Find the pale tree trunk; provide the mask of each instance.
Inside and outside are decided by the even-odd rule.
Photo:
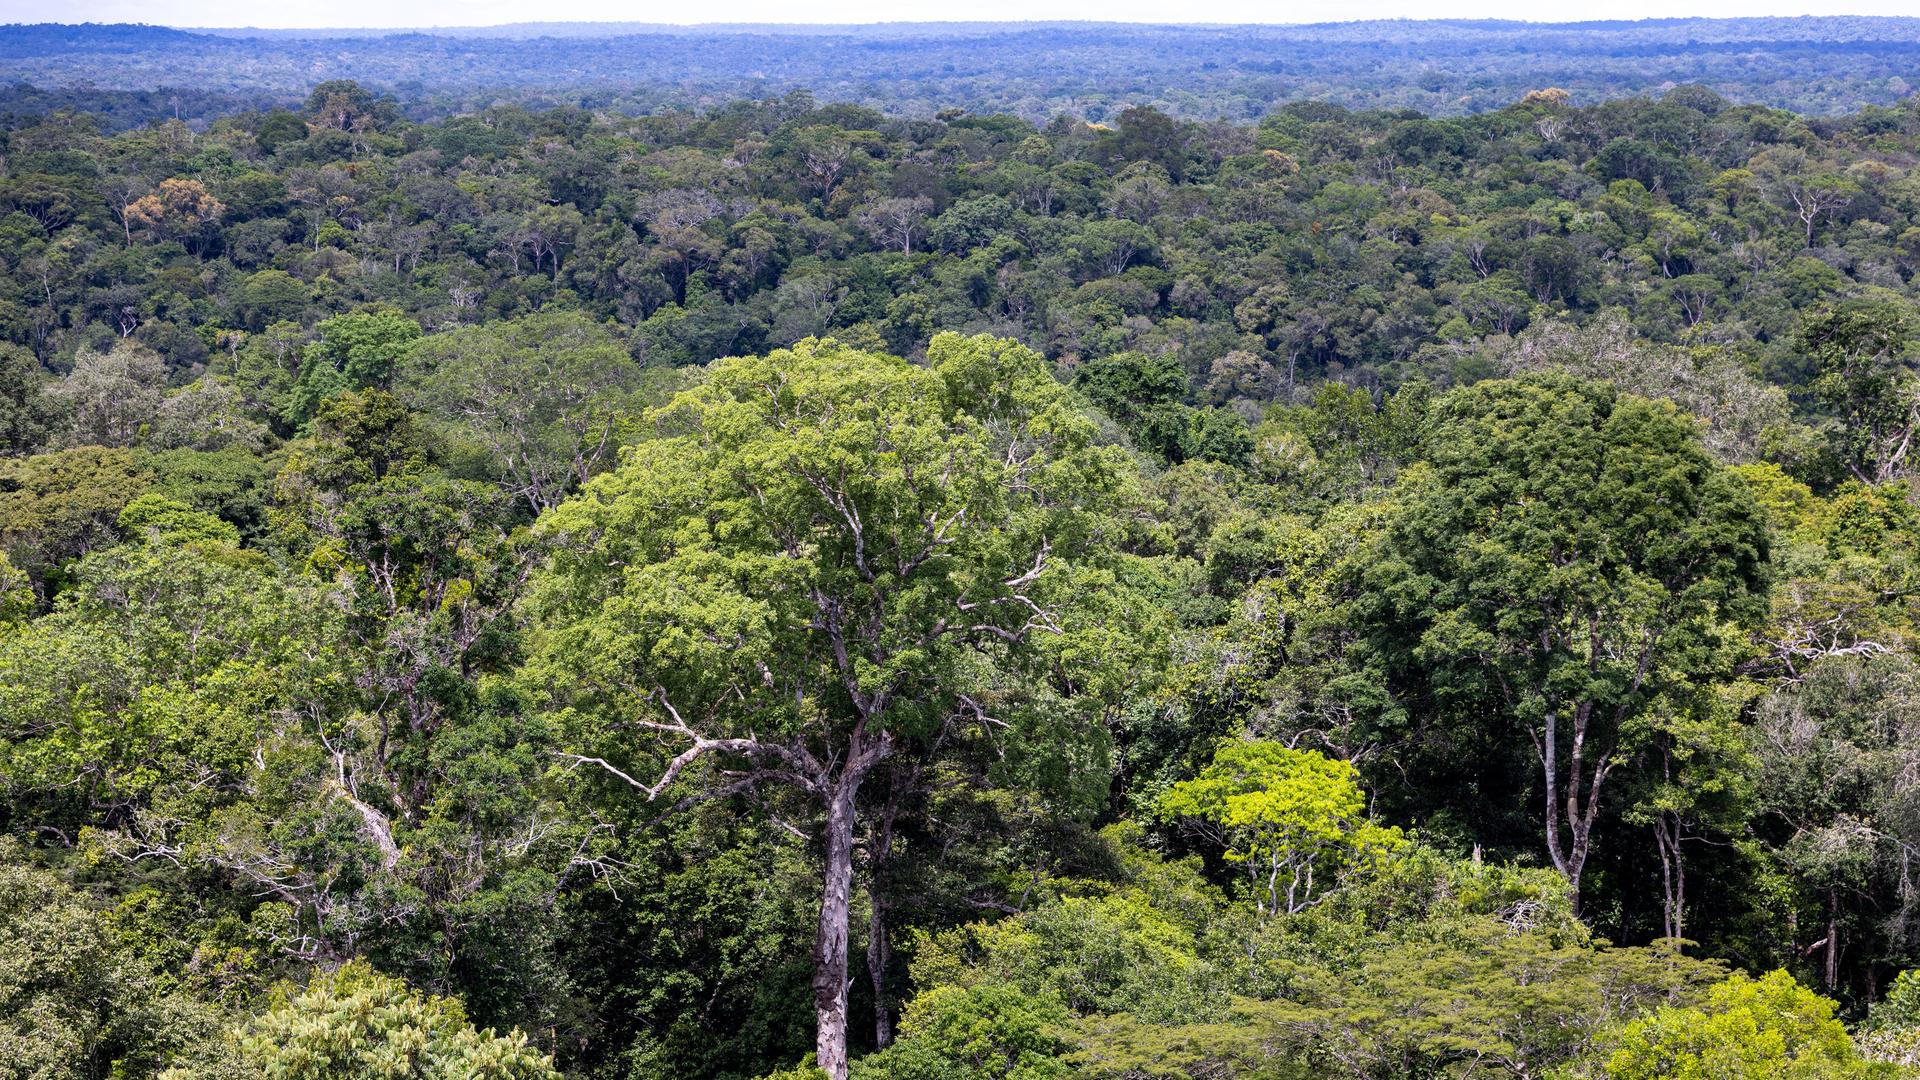
[[[804,745],[770,743],[751,737],[709,739],[687,724],[662,691],[654,695],[672,721],[639,721],[653,730],[681,735],[692,742],[651,785],[636,779],[602,758],[565,754],[575,765],[596,764],[654,799],[671,786],[689,765],[705,755],[715,753],[741,754],[779,762],[780,767],[746,770],[733,781],[714,790],[707,797],[752,789],[757,783],[776,780],[797,785],[821,799],[824,808],[822,889],[813,957],[813,984],[817,1023],[816,1062],[832,1080],[847,1080],[849,1074],[848,1029],[850,907],[859,791],[864,778],[893,752],[891,734],[867,735],[868,720],[881,713],[885,702],[868,702],[837,770],[821,762]],[[676,804],[675,810],[703,798],[695,795]]]
[[[1683,825],[1677,814],[1663,812],[1656,816],[1652,826],[1661,861],[1663,892],[1663,936],[1670,939],[1684,938],[1685,868],[1681,845]]]
[[[1605,757],[1590,763],[1587,742],[1592,720],[1592,703],[1582,701],[1567,718],[1570,728],[1566,775],[1561,777],[1559,760],[1560,712],[1551,708],[1546,713],[1543,732],[1534,736],[1535,748],[1543,768],[1545,795],[1544,821],[1547,847],[1553,863],[1569,884],[1575,916],[1581,908],[1581,878],[1590,850],[1591,834],[1598,815],[1602,787],[1613,766]],[[1566,830],[1564,838],[1561,830],[1563,813]]]
[[[1568,881],[1575,917],[1581,912],[1581,881],[1601,803],[1603,784],[1617,764],[1607,746],[1588,744],[1594,732],[1596,703],[1590,699],[1578,701],[1562,715],[1563,702],[1549,700],[1542,731],[1527,730],[1543,770],[1545,794],[1544,818],[1546,845],[1554,865]],[[1639,691],[1650,672],[1662,630],[1649,628],[1642,636],[1635,673],[1626,689],[1630,695]],[[1601,656],[1622,650],[1608,648],[1599,628],[1600,616],[1589,612],[1581,618],[1587,623],[1589,670],[1597,670]],[[1628,704],[1624,701],[1610,712],[1611,730],[1617,733],[1628,717]],[[1560,724],[1567,724],[1566,773],[1560,774]],[[1561,827],[1563,812],[1567,835],[1563,838]]]
[[[844,776],[828,797],[824,835],[825,849],[823,888],[815,950],[813,983],[817,1023],[817,1065],[835,1080],[846,1080],[849,1068],[847,1047],[850,895],[853,865],[855,798],[860,778]]]
[[[866,775],[892,752],[892,739],[887,733],[871,739],[865,736],[866,722],[863,718],[855,734],[838,777],[815,788],[823,794],[825,803],[823,888],[814,956],[813,984],[817,1022],[816,1052],[817,1066],[833,1080],[847,1080],[849,1069],[848,1041],[849,951],[850,904],[859,790]],[[868,715],[877,715],[879,710],[873,707]]]

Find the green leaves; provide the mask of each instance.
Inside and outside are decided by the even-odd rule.
[[[854,1080],[1063,1080],[1073,1074],[1059,1056],[1067,1047],[1060,1031],[1068,1014],[1052,997],[1028,995],[1008,986],[984,985],[969,988],[937,987],[915,998],[902,1018],[900,1041],[884,1052],[861,1059],[853,1070]]]
[[[1448,724],[1474,725],[1488,711],[1512,720],[1527,734],[1546,789],[1546,840],[1556,866],[1578,883],[1606,776],[1633,756],[1643,730],[1634,721],[1656,700],[1690,702],[1696,689],[1731,672],[1738,627],[1757,618],[1767,585],[1768,531],[1748,488],[1716,464],[1700,445],[1697,427],[1669,405],[1617,393],[1605,384],[1552,377],[1478,383],[1444,397],[1427,438],[1429,467],[1403,476],[1395,516],[1370,556],[1351,567],[1349,616],[1364,636],[1359,658],[1377,663],[1402,699]]]
[[[1261,914],[1297,913],[1316,902],[1342,875],[1400,843],[1399,830],[1377,826],[1365,819],[1365,804],[1352,764],[1271,742],[1231,741],[1221,745],[1212,762],[1197,778],[1174,785],[1160,800],[1158,813],[1167,820],[1191,819],[1211,827],[1216,838],[1225,842],[1225,858],[1246,866]]]
[[[1860,1058],[1844,1026],[1834,1017],[1835,1003],[1799,986],[1787,972],[1776,970],[1756,980],[1739,973],[1708,989],[1705,1001],[1697,1008],[1662,1008],[1649,1017],[1623,1025],[1617,1036],[1618,1046],[1605,1060],[1604,1075],[1610,1080],[1767,1080],[1778,1077],[1819,1080],[1885,1075]]]
[[[591,696],[619,712],[661,687],[686,716],[724,707],[720,730],[791,731],[816,722],[839,726],[884,703],[888,729],[925,734],[955,693],[963,642],[993,650],[1056,630],[1049,589],[1075,551],[1095,539],[1089,513],[1124,489],[1115,458],[1090,446],[1091,425],[1075,414],[1037,356],[1007,343],[947,336],[934,342],[928,369],[825,342],[715,365],[701,384],[646,415],[622,465],[541,520],[539,531],[559,544],[555,573],[545,579],[536,603],[550,634],[547,659],[573,673],[571,697]]]
[[[1913,345],[1919,322],[1909,301],[1891,296],[1872,296],[1845,302],[1803,317],[1796,342],[1816,367],[1812,389],[1835,423],[1827,434],[1838,466],[1857,479],[1875,484],[1912,474],[1906,457],[1920,414],[1916,414]]]
[[[432,335],[413,344],[398,372],[397,391],[406,400],[484,446],[504,470],[515,492],[536,513],[550,508],[613,460],[620,427],[641,404],[641,387],[664,381],[634,364],[611,329],[574,312],[546,312],[517,320]]]
[[[88,1080],[107,1075],[151,1076],[171,1053],[192,1047],[210,1034],[211,1012],[167,991],[151,969],[117,942],[110,921],[52,873],[24,865],[22,849],[10,842],[0,843],[0,1046],[6,1047],[6,1067],[12,1074],[42,1080]]]
[[[420,324],[391,308],[375,308],[365,311],[336,316],[317,324],[318,340],[307,346],[298,379],[283,403],[282,417],[289,424],[302,426],[312,419],[326,401],[346,390],[384,389],[414,341],[421,336]]]
[[[814,976],[819,1062],[831,1076],[846,1077],[849,896],[863,782],[890,757],[876,878],[903,809],[959,745],[1017,729],[1006,717],[1075,697],[1078,666],[1036,642],[1065,635],[1062,617],[1087,610],[1067,588],[1082,557],[1096,565],[1109,554],[1098,513],[1127,491],[1121,456],[1091,445],[1091,425],[1074,414],[1037,353],[1009,343],[942,335],[929,346],[929,367],[811,339],[770,355],[717,362],[701,383],[641,417],[638,439],[615,468],[543,518],[537,528],[557,553],[531,604],[542,637],[529,673],[568,728],[572,763],[596,766],[653,799],[694,778],[677,808],[711,797],[798,788],[824,816],[824,878]],[[1101,745],[1089,711],[1065,707],[1055,728],[1070,743]],[[1098,755],[1052,754],[1032,773],[1055,789],[1069,789],[1052,765]],[[884,902],[876,900],[875,949],[884,956]]]
[[[0,751],[0,767],[23,797],[69,803],[56,818],[65,829],[96,822],[95,813],[106,813],[114,828],[127,828],[134,813],[154,808],[153,799],[185,799],[170,812],[190,819],[207,810],[206,797],[235,783],[261,732],[275,718],[325,700],[330,632],[338,630],[308,591],[197,548],[156,544],[115,548],[81,561],[57,611],[0,642],[0,714],[8,741]]]
[[[303,990],[231,1032],[227,1051],[201,1064],[166,1071],[162,1080],[211,1080],[241,1073],[277,1080],[560,1080],[549,1056],[534,1047],[518,1029],[504,1034],[472,1028],[458,1000],[426,995],[360,962],[317,977]]]
[[[56,576],[60,564],[113,541],[115,520],[126,504],[148,487],[149,479],[130,452],[96,447],[84,447],[20,459],[0,460],[0,550],[6,551],[15,565],[45,583],[50,575]]]

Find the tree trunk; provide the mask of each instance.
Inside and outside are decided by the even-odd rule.
[[[1586,744],[1591,724],[1591,702],[1581,702],[1565,718],[1571,727],[1565,775],[1561,774],[1559,764],[1560,713],[1557,709],[1546,710],[1543,732],[1534,734],[1536,752],[1542,765],[1545,793],[1544,832],[1550,858],[1569,884],[1574,915],[1581,915],[1581,880],[1590,849],[1592,830],[1597,816],[1602,786],[1611,766],[1598,761],[1590,762]],[[1564,837],[1561,829],[1563,812],[1566,829]]]
[[[870,907],[866,958],[873,997],[876,1048],[885,1049],[893,1040],[893,1026],[888,988],[888,971],[892,956],[887,922],[888,910],[885,876],[892,851],[895,829],[905,796],[919,770],[896,767],[890,774],[887,795],[870,851],[870,865],[868,885]]]
[[[817,1065],[833,1080],[847,1080],[849,1069],[847,1042],[848,1028],[849,914],[853,864],[855,801],[860,777],[844,775],[828,795],[824,837],[825,849],[823,888],[815,950],[813,983],[817,1021]]]
[[[1830,887],[1828,894],[1829,919],[1827,933],[1824,977],[1827,990],[1832,991],[1837,987],[1839,959],[1838,905],[1837,891]]]
[[[887,999],[887,969],[891,961],[891,950],[885,918],[885,900],[876,887],[871,891],[872,899],[867,956],[871,984],[874,997],[874,1024],[876,1047],[883,1049],[893,1042],[893,1027],[890,1004]]]
[[[1536,747],[1543,767],[1545,807],[1544,822],[1546,842],[1553,865],[1569,882],[1573,896],[1574,914],[1579,915],[1579,884],[1580,868],[1569,859],[1561,843],[1559,813],[1558,734],[1558,710],[1549,709],[1545,717],[1543,742]]]
[[[1676,814],[1660,813],[1652,824],[1661,861],[1663,881],[1663,936],[1670,939],[1684,938],[1685,868],[1680,844],[1683,825]]]

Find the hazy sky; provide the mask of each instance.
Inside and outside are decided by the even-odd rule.
[[[707,4],[626,2],[609,0],[301,0],[0,0],[0,22],[143,22],[176,26],[351,27],[465,26],[525,21],[761,22],[866,22],[883,21],[1068,19],[1170,22],[1309,22],[1375,18],[1487,17],[1562,21],[1566,20],[1695,16],[1846,14],[1912,15],[1920,12],[1915,0],[1600,0],[1570,4],[1544,4],[1534,0],[1300,0],[1291,3],[1245,0],[819,0],[798,4],[781,0],[720,0]]]

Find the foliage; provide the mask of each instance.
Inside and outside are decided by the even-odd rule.
[[[1708,990],[1705,1001],[1697,1008],[1664,1007],[1647,1018],[1627,1023],[1617,1037],[1620,1045],[1606,1059],[1604,1074],[1612,1080],[1655,1080],[1698,1076],[1751,1077],[1837,1077],[1874,1075],[1873,1068],[1861,1061],[1846,1030],[1834,1016],[1834,1004],[1801,987],[1785,971],[1774,971],[1756,980],[1736,973]]]
[[[226,1056],[204,1064],[169,1070],[161,1075],[172,1080],[248,1075],[304,1080],[398,1080],[416,1078],[423,1080],[558,1080],[549,1057],[532,1046],[524,1033],[517,1030],[503,1035],[471,1027],[459,1002],[424,994],[358,963],[315,978],[307,987],[232,1032]]]
[[[550,508],[614,457],[622,419],[639,408],[641,375],[630,363],[624,347],[606,328],[576,313],[554,313],[427,337],[411,349],[403,366],[401,394],[419,411],[454,418],[511,470],[521,494],[536,513]]]
[[[70,426],[64,441],[71,446],[129,447],[158,415],[165,364],[161,355],[139,343],[123,341],[106,353],[83,350],[74,358],[72,370],[48,392],[58,409],[68,417]]]
[[[1364,799],[1351,764],[1270,742],[1234,742],[1223,745],[1196,778],[1175,785],[1161,798],[1159,813],[1165,818],[1194,820],[1208,825],[1229,861],[1244,864],[1261,914],[1296,914],[1317,901],[1315,875],[1319,874],[1321,892],[1337,887],[1342,877],[1398,842],[1398,832],[1364,820]]]
[[[934,1080],[951,1077],[960,1080],[1045,1080],[1072,1075],[1058,1055],[1067,1046],[1056,1033],[1067,1017],[1064,1010],[1048,998],[1034,998],[1008,987],[985,985],[964,989],[938,986],[914,998],[903,1015],[900,1040],[883,1052],[862,1059],[853,1076],[908,1080]]]
[[[1704,453],[1694,427],[1669,406],[1561,377],[1480,383],[1449,396],[1430,436],[1430,468],[1402,477],[1395,520],[1357,577],[1353,614],[1390,683],[1412,697],[1411,709],[1496,710],[1524,732],[1545,778],[1545,848],[1578,893],[1608,776],[1634,749],[1651,702],[1683,700],[1731,666],[1732,627],[1754,618],[1765,589],[1769,539],[1747,492]]]
[[[1383,27],[1360,24],[1217,26],[940,24],[841,29],[824,52],[815,33],[767,26],[745,35],[724,27],[668,30],[634,23],[526,24],[367,38],[370,46],[342,55],[336,30],[240,35],[133,25],[21,27],[6,72],[8,81],[35,84],[16,91],[20,110],[88,109],[119,127],[299,103],[328,116],[321,133],[379,132],[399,110],[364,91],[314,96],[312,83],[420,86],[435,108],[508,99],[589,105],[605,96],[624,111],[794,87],[915,118],[953,107],[1040,120],[1068,107],[1097,109],[1094,119],[1125,124],[1128,109],[1141,101],[1199,119],[1241,119],[1292,102],[1334,101],[1356,108],[1411,109],[1454,117],[1520,101],[1547,117],[1578,100],[1629,97],[1678,86],[1674,97],[1711,108],[1718,102],[1705,86],[1742,101],[1760,101],[1814,115],[1830,115],[1867,105],[1895,106],[1907,92],[1903,65],[1915,32],[1903,19],[1820,18],[1691,19],[1642,25],[1449,20]],[[1651,182],[1669,158],[1630,143],[1614,151],[1625,167]],[[1151,159],[1157,125],[1139,122],[1114,143],[1127,160]],[[1404,140],[1409,151],[1436,157],[1458,149],[1459,139],[1438,128]],[[305,135],[296,115],[275,108],[265,114],[297,125],[274,125],[262,146],[275,151]],[[464,132],[445,149],[488,148],[493,140]],[[94,58],[109,51],[125,59],[105,73]],[[1310,65],[1278,64],[1281,55],[1312,57]],[[348,110],[326,110],[326,100],[360,102]],[[160,88],[180,95],[172,108]]]
[[[54,1080],[87,1080],[122,1075],[148,1075],[172,1053],[189,1048],[208,1035],[214,1018],[187,999],[168,994],[154,974],[115,941],[107,919],[54,874],[20,864],[20,848],[8,844],[0,870],[0,1044],[7,1052],[7,1068],[16,1075]]]
[[[0,460],[0,549],[6,550],[15,565],[43,581],[58,573],[60,565],[114,539],[118,515],[149,483],[135,459],[125,451],[88,447],[25,458]]]
[[[0,944],[0,1042],[53,1076],[468,1073],[639,1080],[876,1076],[1529,1077],[1672,1070],[1835,1073],[1918,1060],[1908,971],[1920,964],[1913,777],[1920,776],[1920,525],[1911,448],[1920,117],[1910,103],[1820,116],[1732,102],[1696,84],[1606,99],[1626,79],[1695,72],[1733,96],[1896,101],[1905,22],[1747,21],[1602,26],[869,28],[807,37],[702,31],[472,40],[420,34],[333,45],[122,27],[8,29],[0,69],[114,71],[86,87],[0,87]],[[162,94],[101,88],[149,80],[156,55],[205,84]],[[1830,1007],[1774,976],[1708,994],[1731,971],[1781,968],[1837,1002]],[[394,71],[405,101],[313,70]],[[1578,59],[1553,89],[1518,47]],[[515,87],[477,84],[510,53]]]
[[[543,520],[562,554],[541,598],[552,633],[545,661],[569,690],[553,696],[566,719],[590,718],[571,761],[596,766],[655,800],[692,766],[718,768],[709,785],[722,796],[778,785],[800,789],[824,814],[825,867],[815,974],[821,1068],[844,1077],[848,898],[859,794],[870,772],[891,756],[927,755],[985,722],[992,683],[1019,674],[1033,636],[1062,633],[1055,583],[1084,554],[1097,560],[1095,513],[1124,487],[1117,457],[1089,444],[1090,430],[1032,352],[1006,342],[946,335],[931,342],[927,369],[823,341],[712,366],[701,383],[643,417],[643,435],[612,470]],[[628,728],[661,736],[658,766],[634,766],[623,735]]]
[[[971,925],[916,944],[913,981],[922,986],[1016,986],[1027,994],[1057,999],[1075,1013],[1126,1012],[1164,1023],[1201,1018],[1217,1013],[1220,973],[1198,954],[1195,929],[1155,908],[1149,898],[1135,891],[1116,895],[1060,898],[1004,922]]]

